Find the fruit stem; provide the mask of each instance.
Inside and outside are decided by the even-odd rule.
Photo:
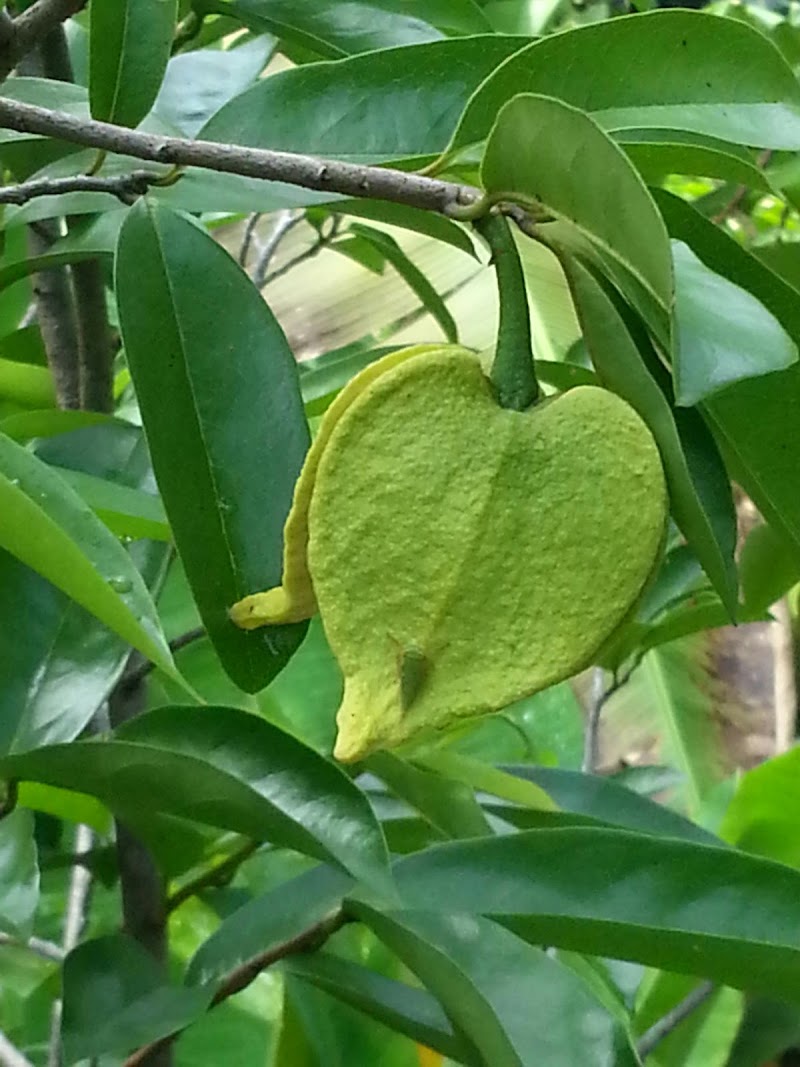
[[[502,407],[520,411],[526,410],[541,397],[535,370],[526,286],[518,250],[505,215],[490,212],[474,221],[474,226],[488,243],[496,272],[499,296],[499,320],[496,352],[490,375],[499,403]]]

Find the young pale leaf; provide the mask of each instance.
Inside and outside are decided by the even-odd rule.
[[[622,1026],[595,1000],[588,988],[574,972],[484,917],[447,911],[401,911],[381,912],[355,903],[354,912],[401,958],[443,1005],[453,1024],[478,1051],[481,1061],[496,1067],[534,1067],[544,1063],[557,1067],[573,1067],[578,1063],[593,1067],[611,1063],[632,1064],[636,1062]]]
[[[507,60],[483,82],[470,99],[447,153],[485,139],[501,106],[518,93],[545,93],[593,114],[602,127],[614,131],[651,128],[703,134],[746,146],[793,149],[800,148],[800,89],[789,65],[762,34],[740,21],[687,11],[657,11],[606,20],[540,39]],[[747,55],[746,67],[730,61],[735,55]]]
[[[554,217],[609,258],[666,311],[671,307],[673,294],[672,268],[667,230],[642,179],[626,155],[586,113],[560,101],[544,96],[519,95],[504,105],[490,133],[481,168],[481,178],[487,192],[495,198],[516,200],[531,209]]]
[[[46,578],[176,680],[181,680],[161,631],[155,607],[142,578],[127,552],[75,492],[56,473],[25,449],[0,434],[0,546]]]
[[[0,760],[0,776],[40,782],[95,795],[118,814],[134,816],[145,811],[188,819],[237,832],[332,862],[383,891],[388,891],[386,846],[379,825],[365,797],[341,770],[289,735],[251,714],[226,707],[176,707],[162,707],[138,717],[119,729],[112,740],[55,745]]]
[[[750,292],[708,269],[686,243],[672,241],[676,294],[675,307],[677,333],[673,372],[676,388],[676,404],[691,406],[738,381],[785,369],[797,361],[797,347],[778,321]]]
[[[720,835],[744,850],[800,868],[800,843],[793,829],[793,816],[800,798],[800,749],[794,748],[789,751],[764,762],[746,773],[742,778],[725,816]]]
[[[84,942],[71,952],[64,963],[63,981],[64,991],[63,1036],[66,1059],[72,1062],[116,1053],[120,1055],[181,1029],[203,1014],[211,1000],[211,991],[200,988],[186,988],[167,984],[162,968],[137,942],[122,933]],[[98,1004],[102,1004],[102,1013],[97,1011]]]
[[[465,912],[493,917],[527,940],[706,977],[733,987],[769,993],[800,1002],[800,954],[796,932],[796,904],[800,890],[800,874],[791,868],[729,849],[611,829],[571,828],[534,830],[497,838],[439,845],[400,861],[393,870],[404,907]]]
[[[34,833],[34,821],[31,811],[20,808],[4,816],[0,821],[0,930],[14,937],[25,940],[31,935],[39,900],[39,871]]]
[[[127,356],[137,394],[162,499],[188,579],[209,636],[228,675],[247,693],[264,687],[286,663],[303,639],[306,623],[270,627],[247,633],[228,619],[227,608],[246,595],[281,584],[283,528],[309,439],[295,361],[279,326],[255,287],[219,244],[189,220],[153,203],[139,202],[121,230],[116,267],[119,312]],[[209,300],[198,299],[211,283]]]
[[[664,392],[652,375],[613,297],[581,261],[573,257],[564,257],[563,263],[587,345],[601,381],[632,405],[647,423],[658,444],[669,490],[671,511],[730,613],[735,613],[737,600],[737,580],[733,557],[736,532],[736,519],[731,495],[722,463],[716,455],[712,441],[710,450],[705,448],[703,466],[691,462],[695,454],[684,449],[684,439],[689,440],[685,416],[681,416],[680,426]],[[712,478],[708,474],[716,468],[719,474]]]
[[[90,7],[89,97],[93,118],[125,126],[135,126],[147,115],[159,91],[169,57],[177,15],[177,0],[96,0]]]
[[[795,364],[787,370],[739,382],[706,402],[704,409],[737,479],[767,519],[781,529],[795,544],[800,545],[800,470],[794,450],[786,444],[786,427],[800,425],[800,365]],[[800,343],[800,293],[687,203],[663,191],[655,190],[654,195],[672,236],[686,242],[707,267],[749,291],[775,316],[795,343]]]

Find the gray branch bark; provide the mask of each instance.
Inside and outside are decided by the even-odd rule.
[[[6,99],[0,99],[0,127],[57,138],[88,147],[126,155],[156,163],[195,167],[273,181],[279,181],[309,189],[352,197],[380,199],[450,215],[480,200],[480,191],[475,188],[407,172],[322,159],[306,155],[149,134]]]

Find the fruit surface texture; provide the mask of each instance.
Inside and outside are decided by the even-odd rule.
[[[345,677],[334,756],[343,761],[357,760],[376,749],[396,746],[425,730],[443,728],[458,720],[494,711],[565,678],[593,662],[602,646],[630,613],[654,569],[664,537],[668,501],[659,454],[650,432],[636,413],[614,393],[584,385],[521,412],[500,408],[476,355],[456,347],[442,347],[397,362],[359,388],[329,430],[306,500],[308,515],[308,570],[326,634]]]

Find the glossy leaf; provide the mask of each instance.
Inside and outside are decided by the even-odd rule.
[[[740,22],[701,13],[675,10],[657,11],[602,21],[538,40],[499,67],[472,96],[447,151],[484,140],[499,109],[517,93],[544,93],[593,114],[599,125],[610,131],[650,128],[685,131],[754,147],[797,149],[800,145],[800,91],[789,67],[763,35]],[[747,54],[747,66],[732,61],[732,56]]]
[[[459,782],[414,766],[388,752],[373,755],[367,762],[367,768],[384,781],[395,794],[415,809],[436,829],[446,837],[475,837],[490,833],[489,827],[471,788]]]
[[[136,126],[149,111],[159,91],[169,56],[176,22],[177,0],[98,0],[90,9],[90,40],[89,93],[92,117],[124,126]]]
[[[672,514],[730,612],[736,611],[737,581],[733,558],[736,533],[736,519],[724,469],[712,449],[703,449],[703,465],[691,463],[694,453],[685,451],[686,428],[685,416],[679,425],[667,398],[645,363],[628,326],[611,296],[580,261],[569,257],[564,264],[586,343],[601,381],[633,406],[647,423],[658,444],[667,481]]]
[[[800,546],[800,469],[793,449],[786,447],[785,427],[796,425],[800,419],[800,367],[796,364],[787,370],[738,383],[706,403],[705,410],[737,479],[765,517],[783,530],[790,539]],[[690,205],[667,193],[656,191],[655,196],[672,236],[686,242],[706,266],[749,291],[778,319],[795,343],[800,342],[800,293],[774,273]]]
[[[234,708],[206,707],[163,707],[138,717],[117,730],[113,740],[54,745],[0,761],[0,775],[75,789],[94,795],[124,817],[141,809],[190,819],[288,847],[344,867],[357,877],[384,887],[386,855],[382,834],[365,798],[339,768],[258,717]]]
[[[356,223],[351,226],[351,231],[369,242],[395,269],[439,326],[449,343],[458,343],[458,333],[456,324],[443,299],[425,275],[407,255],[391,235],[375,228]]]
[[[339,871],[321,865],[256,897],[227,917],[209,939],[203,943],[189,963],[185,978],[186,984],[214,986],[228,973],[254,957],[294,938],[336,911],[352,881]]]
[[[14,625],[0,631],[0,673],[5,681],[0,691],[0,753],[22,752],[43,745],[72,740],[87,725],[118,679],[130,652],[129,646],[92,615],[36,573],[5,552],[0,552],[0,610],[4,618],[14,620]],[[149,588],[159,583],[164,560],[164,547],[143,542],[130,547],[132,562],[138,565]]]
[[[82,472],[61,470],[60,475],[71,486],[103,521],[107,527],[120,537],[145,538],[167,542],[171,541],[171,532],[159,499],[154,494],[124,486]]]
[[[555,217],[615,261],[667,309],[671,306],[673,286],[672,271],[666,228],[644,183],[622,150],[584,113],[558,100],[540,96],[517,96],[504,106],[491,130],[481,168],[482,185],[496,199],[511,199]]]
[[[34,833],[33,815],[30,811],[20,808],[5,815],[0,821],[0,930],[24,941],[31,935],[39,900],[39,871]]]
[[[180,679],[160,630],[155,607],[141,577],[125,550],[74,491],[53,471],[23,448],[0,434],[0,546],[46,578],[174,678]]]
[[[284,665],[301,642],[307,626],[303,623],[244,632],[230,622],[226,609],[246,595],[281,583],[283,527],[309,438],[294,359],[282,331],[255,287],[222,248],[201,229],[167,209],[142,201],[131,213],[121,232],[116,267],[116,282],[123,337],[164,506],[203,622],[227,673],[244,690],[252,693],[267,684]],[[216,300],[197,300],[213,276]],[[165,353],[161,360],[153,360],[153,352]]]
[[[492,916],[528,940],[707,977],[729,986],[770,993],[794,1001],[800,1000],[796,915],[800,874],[789,868],[735,851],[618,830],[584,828],[528,831],[506,837],[440,845],[396,863],[394,871],[403,906]]]
[[[750,293],[707,268],[685,243],[677,241],[672,245],[675,268],[675,311],[677,327],[677,341],[673,368],[676,390],[676,403],[686,406],[694,405],[737,381],[786,369],[798,360],[797,347],[774,316]]]
[[[330,63],[313,63],[266,78],[224,106],[199,133],[203,139],[313,154],[364,163],[422,156],[433,156],[444,147],[472,90],[506,57],[526,43],[525,39],[487,35],[384,50]]]
[[[555,1067],[614,1063],[625,1042],[619,1025],[592,996],[586,986],[572,971],[485,918],[446,910],[380,912],[357,904],[355,911],[439,999],[455,1026],[471,1042],[484,1062],[496,1067],[533,1067],[544,1062]]]
[[[291,957],[282,964],[283,970],[350,1006],[430,1049],[454,1058],[470,1067],[480,1067],[479,1062],[463,1041],[454,1035],[448,1020],[437,1001],[425,991],[394,980],[332,954],[323,952],[308,955]]]
[[[69,1062],[112,1053],[123,1054],[186,1026],[206,1010],[212,993],[202,988],[188,988],[167,985],[162,969],[149,953],[129,936],[116,934],[85,942],[71,952],[64,963],[63,984],[64,988],[63,1035],[65,1054]]]

